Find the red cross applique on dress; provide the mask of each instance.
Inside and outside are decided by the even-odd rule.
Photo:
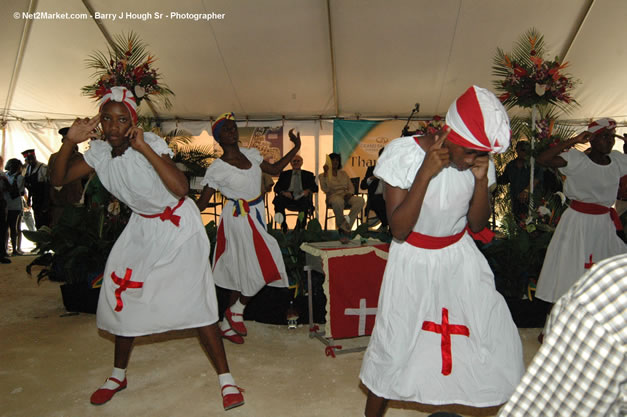
[[[423,321],[422,330],[429,331],[441,334],[442,373],[444,375],[449,375],[452,370],[451,336],[452,335],[461,335],[469,337],[469,328],[463,325],[451,325],[448,321],[448,309],[442,307],[442,324],[438,324],[430,321]]]
[[[129,288],[143,288],[143,282],[136,282],[130,280],[132,274],[132,270],[128,267],[123,278],[118,277],[114,272],[111,273],[111,277],[115,284],[119,286],[115,291],[115,295],[117,304],[114,310],[117,312],[121,311],[123,308],[123,304],[121,296],[122,292],[123,292]]]

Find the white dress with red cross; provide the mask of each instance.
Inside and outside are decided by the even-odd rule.
[[[492,406],[506,402],[520,380],[524,369],[520,337],[504,299],[496,290],[492,271],[471,237],[465,232],[469,203],[473,193],[475,180],[470,170],[461,171],[449,166],[435,176],[428,186],[418,221],[412,231],[433,237],[462,236],[458,241],[440,249],[426,249],[395,240],[391,244],[380,293],[375,325],[360,373],[361,381],[376,395],[388,399],[417,402],[425,404],[461,404],[479,407]],[[378,161],[373,174],[395,188],[409,189],[426,154],[413,136],[392,140]],[[488,176],[490,185],[495,182],[494,166],[491,161]]]
[[[252,165],[250,169],[240,169],[217,158],[208,168],[201,183],[221,192],[227,198],[219,221],[213,263],[213,274],[217,285],[224,288],[239,291],[245,296],[253,296],[266,285],[277,287],[285,287],[289,285],[279,244],[267,231],[265,217],[265,209],[263,197],[260,193],[262,172],[260,166],[263,159],[258,150],[253,148],[240,148],[241,152],[248,158]]]
[[[193,328],[215,323],[218,319],[216,293],[209,262],[209,241],[197,207],[188,197],[180,200],[167,189],[151,164],[142,154],[129,147],[123,155],[112,158],[110,145],[106,141],[92,140],[89,149],[84,155],[86,163],[95,169],[102,184],[117,198],[131,208],[133,212],[126,227],[114,245],[106,264],[97,312],[97,324],[99,328],[119,336],[137,336],[177,329]],[[154,134],[145,131],[143,140],[159,155],[172,155],[165,141]]]
[[[568,164],[558,170],[567,177],[564,186],[564,194],[571,200],[571,205],[563,214],[557,226],[548,248],[538,282],[535,296],[550,303],[556,302],[593,264],[610,257],[627,252],[627,245],[616,235],[616,226],[609,213],[591,214],[575,210],[576,206],[573,201],[599,205],[608,208],[615,203],[619,187],[620,177],[627,174],[627,156],[617,151],[612,151],[609,155],[611,163],[607,165],[596,164],[582,152],[572,149],[560,155]]]

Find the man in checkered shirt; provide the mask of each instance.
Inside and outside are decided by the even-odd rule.
[[[625,361],[627,342],[627,254],[606,259],[591,268],[555,305],[547,322],[543,344],[531,363],[516,390],[497,416],[586,416],[627,416],[627,367]]]

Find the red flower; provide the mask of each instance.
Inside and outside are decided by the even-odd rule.
[[[434,121],[438,121],[442,120],[442,117],[437,115],[433,117],[433,119]]]
[[[509,92],[505,92],[498,97],[501,102],[503,102],[510,98],[510,94]]]
[[[528,72],[523,68],[517,65],[516,65],[514,69],[514,74],[519,77],[523,77],[527,76]]]
[[[98,97],[102,97],[106,94],[107,88],[104,84],[101,84],[97,90],[96,89],[95,95]]]

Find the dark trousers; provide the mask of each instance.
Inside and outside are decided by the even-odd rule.
[[[22,210],[9,210],[7,218],[8,228],[10,235],[13,253],[14,254],[19,250],[20,242],[21,226]]]
[[[0,258],[5,258],[8,256],[7,253],[8,226],[7,215],[8,217],[8,212],[5,204],[4,206],[0,205],[0,237],[1,241],[0,252]]]
[[[385,201],[382,194],[375,194],[368,197],[368,203],[369,209],[373,210],[376,214],[380,221],[382,226],[385,227],[388,225],[386,210]]]
[[[306,197],[304,196],[297,200],[290,199],[286,197],[277,194],[273,201],[275,213],[281,213],[285,217],[285,210],[295,211],[304,213],[304,218],[308,214],[313,213],[313,205],[310,197]],[[298,227],[304,227],[304,224],[299,224]]]

